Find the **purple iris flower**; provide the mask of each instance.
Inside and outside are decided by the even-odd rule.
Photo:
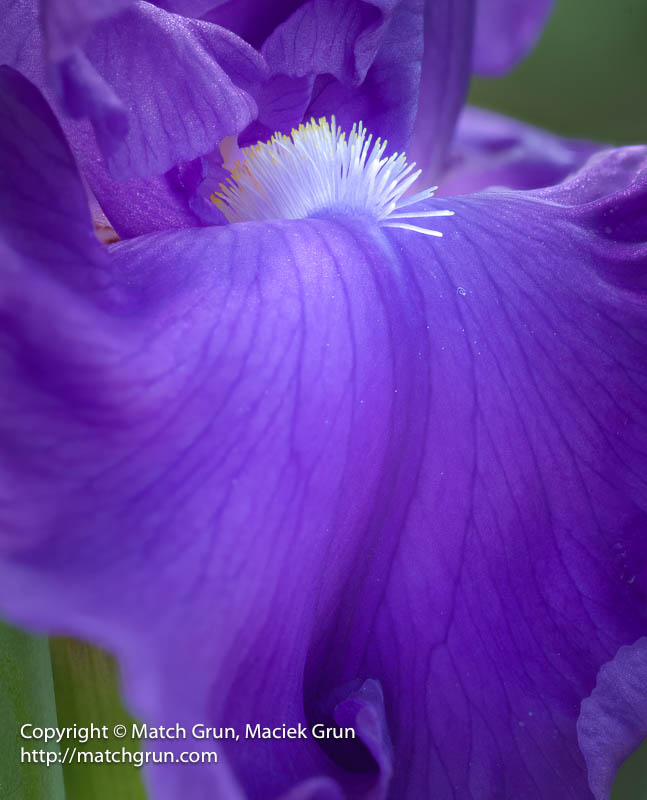
[[[15,1],[7,6],[0,76],[1,356],[0,606],[9,619],[35,630],[71,633],[107,647],[120,659],[128,704],[148,725],[234,727],[242,739],[218,741],[219,764],[150,767],[148,777],[153,798],[293,800],[579,800],[607,798],[618,765],[647,736],[647,605],[647,358],[647,151],[639,146],[598,152],[585,143],[568,143],[489,114],[466,112],[449,147],[472,65],[495,74],[530,46],[548,9],[546,2],[442,0],[295,1],[41,2]],[[423,173],[418,199],[399,193],[412,173],[396,158],[385,164],[353,125],[362,121],[367,131],[416,156]],[[245,739],[245,725],[354,729],[358,738]],[[121,240],[106,247],[93,234],[90,204],[97,224],[104,213]],[[455,196],[434,199],[426,189],[444,171]],[[239,148],[271,139],[274,144],[242,152],[245,163],[229,173]],[[280,136],[312,117],[327,117],[289,140]],[[331,185],[342,173],[349,178],[333,200]]]

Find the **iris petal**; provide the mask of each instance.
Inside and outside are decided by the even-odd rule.
[[[352,761],[314,740],[220,742],[221,764],[151,776],[163,798],[167,774],[177,796],[237,798],[232,769],[248,797],[383,797],[393,747],[392,797],[474,800],[485,797],[578,798],[586,795],[587,779],[575,729],[579,705],[591,692],[600,666],[645,633],[647,403],[645,280],[645,150],[630,148],[599,155],[574,179],[551,190],[486,194],[454,200],[442,241],[343,215],[285,222],[252,223],[144,236],[104,250],[109,281],[90,286],[58,275],[75,274],[95,255],[85,235],[70,227],[69,248],[46,269],[22,239],[5,243],[19,277],[2,309],[5,384],[12,388],[0,414],[4,459],[0,596],[3,611],[22,624],[74,633],[110,647],[122,660],[128,697],[135,711],[152,724],[270,725],[324,722],[338,687],[353,687],[333,708],[343,725],[352,709],[370,708],[371,725],[358,724],[372,759]],[[55,126],[47,123],[28,154],[34,172],[44,174],[57,162],[60,195],[80,190]],[[50,119],[32,94],[19,86],[26,109],[13,100],[1,116],[5,158],[15,159],[33,119]],[[37,230],[49,207],[32,189],[33,173],[17,174],[14,219]]]
[[[374,0],[342,4],[327,0],[310,0],[303,4],[272,32],[263,45],[262,51],[275,75],[288,76],[301,89],[303,79],[309,77],[315,84],[310,86],[311,101],[305,117],[335,115],[342,125],[349,128],[360,119],[377,135],[388,138],[393,150],[404,147],[411,133],[415,113],[420,76],[423,40],[423,7],[419,0]]]
[[[358,84],[362,82],[376,55],[382,40],[389,17],[398,4],[398,0],[375,0],[367,2],[334,3],[330,0],[307,0],[284,22],[276,28],[264,43],[262,51],[275,73],[300,77],[310,74],[329,73],[341,82]]]
[[[130,4],[134,0],[94,0],[90,4],[84,0],[40,0],[40,15],[43,27],[45,32],[49,55],[55,62],[70,55],[78,44],[83,41],[94,24],[100,20],[116,15]]]
[[[172,13],[194,18],[199,18],[204,16],[215,7],[222,4],[227,0],[154,0],[154,4]]]
[[[425,294],[432,349],[429,358],[432,386],[426,455],[418,473],[420,489],[412,503],[385,594],[382,648],[364,639],[382,660],[389,647],[400,654],[384,687],[397,687],[388,710],[411,692],[411,674],[420,673],[416,697],[426,700],[402,714],[392,733],[397,750],[414,751],[417,735],[429,742],[425,760],[413,758],[394,777],[394,796],[425,796],[415,777],[428,770],[436,797],[583,797],[587,783],[574,729],[579,703],[590,691],[601,663],[645,632],[644,593],[647,428],[644,359],[647,332],[644,299],[646,225],[635,216],[645,193],[644,150],[602,155],[570,183],[543,193],[509,193],[454,200],[456,233],[447,232],[435,258],[413,253],[402,236],[398,244],[413,257]],[[393,643],[393,620],[408,619]],[[403,656],[408,639],[417,644]],[[359,627],[348,637],[358,642]]]
[[[582,166],[591,155],[603,146],[591,142],[567,139],[507,117],[480,108],[468,107],[462,113],[458,121],[451,148],[440,183],[440,195],[464,194],[491,188],[532,189],[550,186],[563,180]]]
[[[93,66],[129,110],[128,120],[129,130],[125,139],[105,136],[101,129],[97,128],[98,141],[113,174],[117,177],[156,175],[183,161],[212,151],[221,139],[242,131],[256,115],[256,104],[247,89],[263,76],[264,63],[253,49],[229,32],[212,24],[168,14],[148,3],[136,2],[115,21],[108,21],[97,25],[85,46],[85,53]]]
[[[497,76],[512,68],[534,46],[553,7],[553,0],[477,0],[474,60],[474,71],[478,74],[486,76]]]
[[[222,136],[246,126],[256,113],[250,93],[266,72],[262,58],[237,37],[213,24],[173,16],[148,3],[137,3],[122,15],[95,25],[84,52],[77,48],[53,70],[56,92],[48,79],[35,4],[27,0],[18,0],[9,6],[7,23],[0,36],[1,61],[17,68],[44,91],[61,122],[86,179],[114,227],[122,237],[158,230],[199,225],[200,221],[189,206],[190,193],[186,192],[174,172],[178,163],[214,149]],[[109,156],[108,163],[121,180],[114,180],[103,157]],[[87,115],[90,121],[69,119],[68,112],[77,117]],[[148,93],[152,85],[155,89],[153,102]],[[201,95],[197,103],[192,102],[193,93]],[[183,109],[180,97],[192,107]]]
[[[73,281],[92,271],[76,269],[80,263],[97,265],[105,262],[105,254],[92,234],[87,196],[77,175],[74,159],[64,139],[60,126],[36,89],[19,73],[8,67],[1,67],[2,93],[2,168],[4,179],[2,185],[2,241],[27,262],[45,267],[52,263],[57,263],[57,276]]]
[[[465,100],[472,68],[473,27],[475,5],[473,0],[451,0],[447,2],[427,2],[424,8],[424,48],[418,104],[412,138],[408,153],[423,171],[422,181],[432,184],[437,183],[453,132],[456,120]]]
[[[645,684],[647,677],[647,638],[642,638],[632,645],[621,647],[612,660],[603,666],[599,672],[595,688],[590,696],[583,701],[578,722],[578,733],[580,745],[589,767],[589,784],[597,800],[607,800],[617,771],[622,764],[647,736],[647,699],[645,695]]]

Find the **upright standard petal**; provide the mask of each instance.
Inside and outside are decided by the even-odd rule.
[[[0,60],[20,70],[44,92],[57,113],[89,185],[120,235],[129,236],[156,230],[200,225],[200,221],[189,208],[190,195],[178,185],[173,171],[180,162],[212,151],[222,137],[245,126],[255,115],[255,104],[249,93],[266,72],[262,57],[240,39],[212,24],[173,16],[147,3],[137,3],[122,16],[97,25],[87,44],[87,51],[75,50],[54,69],[56,92],[48,79],[36,10],[31,0],[16,0],[10,4],[7,24],[0,33]],[[87,115],[88,120],[69,119],[68,111],[77,117]],[[182,102],[191,103],[191,109],[183,109]],[[151,85],[154,89],[154,103],[150,98]],[[114,171],[111,176],[104,156]]]
[[[341,4],[326,0],[307,0],[272,32],[263,45],[263,53],[276,74],[290,75],[296,77],[312,74],[316,75],[329,73],[344,84],[360,84],[375,58],[391,15],[400,0],[362,0]]]
[[[10,390],[0,414],[4,462],[0,571],[0,605],[13,619],[39,628],[65,630],[111,647],[123,661],[129,702],[150,723],[233,725],[242,739],[219,742],[222,764],[153,773],[159,796],[240,798],[225,760],[250,797],[477,800],[487,797],[582,800],[589,789],[575,731],[579,705],[592,691],[599,667],[645,633],[647,407],[645,277],[645,152],[630,149],[602,155],[568,183],[547,192],[499,193],[451,201],[453,216],[442,240],[376,226],[370,218],[329,214],[316,219],[241,224],[141,237],[107,249],[111,281],[102,294],[59,281],[60,257],[46,271],[9,240],[7,248],[23,277],[2,309],[3,338],[11,344],[1,365]],[[243,739],[248,725],[305,727],[305,739]],[[18,175],[15,213],[38,228],[39,208],[22,204],[32,178]],[[58,134],[53,127],[32,163],[46,172]],[[356,737],[317,739],[313,726],[353,728]],[[2,116],[14,155],[24,143]]]
[[[498,76],[512,68],[535,44],[553,7],[553,0],[477,0],[476,30],[474,52],[474,72],[484,76]]]
[[[266,63],[253,48],[230,32],[214,24],[171,14],[149,3],[138,0],[120,15],[95,24],[82,49],[77,48],[55,66],[54,74],[57,92],[49,92],[49,98],[61,103],[63,114],[88,118],[93,126],[99,146],[113,176],[120,179],[160,175],[180,163],[211,152],[225,136],[240,133],[256,116],[257,108],[252,94],[266,75]],[[43,90],[49,90],[48,72],[42,57],[42,44],[33,7],[27,0],[16,0],[10,5],[11,27],[3,33],[1,47],[3,61],[20,70]]]
[[[375,0],[337,3],[332,0],[307,0],[271,33],[263,45],[262,51],[273,73],[296,81],[311,78],[309,104],[305,116],[326,116],[334,113],[343,125],[348,127],[360,118],[378,135],[388,139],[394,149],[403,148],[409,140],[415,116],[422,54],[423,28],[423,0]]]
[[[259,118],[265,130],[252,130],[255,138],[268,138],[277,129],[286,131],[306,118],[334,114],[346,128],[360,119],[377,135],[386,138],[394,151],[406,147],[416,126],[414,139],[421,143],[414,156],[424,165],[441,162],[466,91],[471,67],[474,0],[427,2],[420,0],[373,0],[343,4],[319,0],[276,4],[259,14],[249,3],[220,5],[208,18],[227,26],[262,50],[274,75],[274,82],[265,85],[259,99]]]
[[[423,171],[421,182],[436,183],[452,137],[456,120],[466,98],[471,73],[475,0],[440,0],[434,3],[430,0],[424,4],[424,47],[421,78],[415,121],[411,142],[408,152]]]
[[[136,2],[116,20],[110,20],[96,26],[84,49],[89,63],[127,108],[128,133],[115,136],[100,127],[95,127],[99,144],[115,177],[150,176],[165,172],[176,164],[211,152],[224,137],[239,133],[256,117],[256,105],[248,89],[263,76],[264,63],[254,50],[228,31],[210,23],[169,14],[146,2]],[[82,99],[86,81],[77,81],[77,91]],[[93,106],[86,103],[86,111],[91,112]]]

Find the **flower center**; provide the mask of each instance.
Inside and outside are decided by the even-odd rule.
[[[432,197],[437,187],[433,187],[403,199],[404,194],[420,175],[421,170],[414,171],[415,163],[408,164],[405,155],[396,153],[388,157],[383,156],[388,143],[368,135],[362,123],[353,126],[348,138],[332,117],[331,122],[324,118],[301,125],[288,137],[278,132],[267,142],[241,149],[241,159],[234,162],[230,177],[211,197],[212,202],[221,210],[229,222],[237,222],[283,218],[294,219],[304,218],[324,209],[368,213],[382,226],[400,228],[438,237],[443,233],[405,221],[453,215],[451,210],[403,210]]]

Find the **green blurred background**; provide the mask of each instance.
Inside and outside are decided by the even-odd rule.
[[[503,112],[564,135],[621,144],[647,142],[647,0],[557,0],[554,13],[535,51],[511,74],[496,80],[474,80],[470,97],[471,103]]]
[[[560,0],[536,50],[512,73],[500,80],[474,79],[469,101],[565,135],[614,143],[647,142],[647,0]],[[15,739],[15,727],[6,721],[33,718],[52,721],[58,717],[59,724],[113,724],[115,720],[129,722],[128,714],[119,707],[116,671],[109,657],[68,640],[55,640],[33,639],[0,625],[0,678],[4,737],[0,737],[0,796],[34,800],[56,800],[65,794],[66,800],[143,800],[144,794],[138,773],[132,768],[87,768],[71,766],[62,771],[35,767],[19,768],[20,743]],[[611,800],[647,800],[647,742],[621,769]]]

